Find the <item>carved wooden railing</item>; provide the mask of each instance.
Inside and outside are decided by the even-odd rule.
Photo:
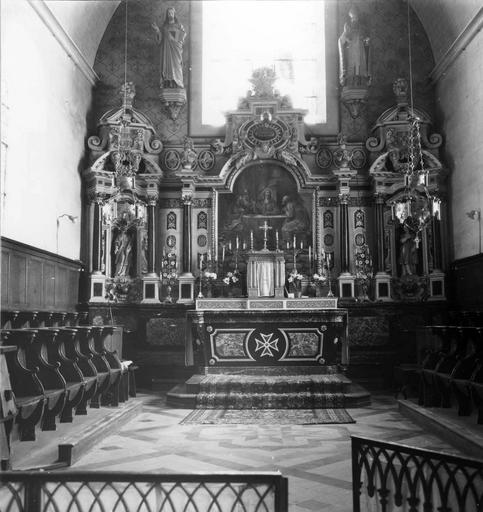
[[[279,473],[176,474],[149,474],[108,472],[67,472],[63,473],[33,472],[0,472],[0,511],[5,512],[41,512],[53,510],[76,512],[100,511],[105,512],[209,512],[221,511],[226,512],[288,512],[288,491],[287,480]]]
[[[352,435],[353,512],[373,511],[390,512],[394,511],[421,512],[483,512],[483,461],[455,456],[447,454],[364,438]]]

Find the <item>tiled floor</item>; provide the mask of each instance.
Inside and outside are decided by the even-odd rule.
[[[373,396],[373,405],[365,408],[348,410],[357,423],[340,425],[272,425],[268,426],[246,425],[179,425],[179,422],[191,411],[167,408],[163,395],[144,396],[145,403],[143,412],[120,431],[104,440],[71,468],[77,470],[107,470],[157,472],[279,471],[289,479],[290,512],[305,512],[309,511],[332,512],[350,511],[352,507],[351,480],[350,435],[353,434],[453,453],[460,453],[435,436],[427,434],[397,411],[397,404],[391,396]]]

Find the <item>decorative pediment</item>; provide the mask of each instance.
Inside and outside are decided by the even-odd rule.
[[[135,95],[135,85],[130,81],[122,86],[120,94],[123,100],[120,108],[108,110],[100,119],[98,123],[98,135],[89,137],[88,146],[92,153],[93,159],[97,159],[101,154],[111,150],[113,157],[123,159],[125,155],[116,153],[120,147],[128,148],[130,152],[151,155],[158,155],[163,149],[162,142],[157,137],[152,123],[147,116],[133,107],[133,102]]]

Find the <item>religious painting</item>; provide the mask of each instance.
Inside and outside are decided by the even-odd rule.
[[[220,195],[218,216],[219,236],[220,243],[235,248],[260,250],[264,248],[266,238],[266,248],[270,250],[291,248],[295,245],[300,248],[306,248],[311,245],[312,235],[312,221],[310,213],[312,209],[312,194],[299,192],[296,181],[288,171],[275,163],[265,163],[247,167],[238,177],[232,193]]]

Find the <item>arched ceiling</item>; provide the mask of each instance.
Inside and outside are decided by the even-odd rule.
[[[84,55],[89,63],[93,65],[97,49],[107,26],[121,0],[45,0],[45,2],[69,35]],[[439,61],[465,27],[481,9],[481,0],[410,0],[410,5],[414,8],[428,35],[433,51],[435,62]]]

